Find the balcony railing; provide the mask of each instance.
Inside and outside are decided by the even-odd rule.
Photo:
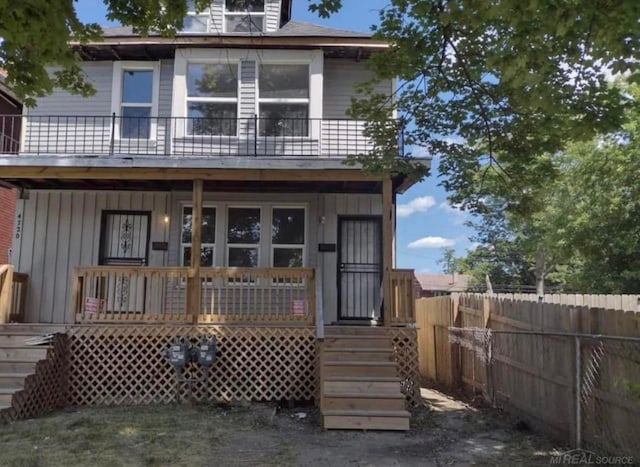
[[[61,116],[31,115],[27,117],[0,117],[19,119],[24,118],[22,155],[106,156],[117,155],[140,156],[191,156],[199,157],[238,156],[343,158],[349,155],[368,154],[373,148],[373,142],[366,134],[366,121],[339,119],[260,118],[256,116],[242,119],[212,118],[90,116]],[[399,153],[402,156],[402,138],[398,131]],[[396,127],[396,121],[390,121],[389,125]]]

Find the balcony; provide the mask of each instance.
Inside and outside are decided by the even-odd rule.
[[[61,116],[31,115],[26,117],[16,116],[0,116],[0,120],[6,125],[23,123],[23,144],[18,154],[27,156],[76,156],[195,157],[200,158],[234,156],[241,156],[340,159],[349,155],[368,154],[373,148],[373,142],[366,134],[366,121],[343,119],[318,119],[262,118],[256,117],[241,119],[207,118],[88,116]],[[18,153],[16,146],[12,145],[3,153],[10,154]],[[398,131],[399,155],[403,155],[402,138]],[[397,127],[396,121],[389,121],[390,126]]]

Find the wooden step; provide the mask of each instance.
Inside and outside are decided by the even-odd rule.
[[[0,347],[18,347],[32,345],[27,342],[31,339],[39,338],[48,334],[40,335],[42,334],[27,333],[23,332],[19,333],[4,332],[0,332]]]
[[[338,336],[347,335],[370,336],[374,335],[383,336],[388,336],[388,331],[384,327],[374,326],[366,326],[329,326],[325,327],[325,336]]]
[[[333,348],[368,348],[391,349],[392,347],[391,339],[386,336],[367,336],[346,335],[342,336],[326,336],[324,340],[324,347],[328,349]]]
[[[19,391],[23,389],[18,387],[17,387],[15,388],[0,388],[0,405],[5,406],[11,406],[12,400],[14,393],[18,392]]]
[[[67,325],[30,323],[10,323],[8,324],[0,325],[0,332],[5,333],[31,333],[34,335],[38,335],[54,333],[65,333],[68,327]]]
[[[323,427],[326,429],[346,429],[369,430],[394,430],[405,431],[409,430],[409,426],[410,414],[404,410],[333,410],[325,410],[323,413]]]
[[[0,373],[35,373],[37,361],[28,361],[9,359],[4,360],[0,360]]]
[[[390,410],[395,411],[404,409],[406,402],[405,396],[401,394],[379,393],[359,393],[337,392],[325,392],[323,402],[323,410]]]
[[[0,373],[0,388],[7,387],[17,387],[24,388],[25,379],[33,373],[26,372],[10,372],[8,373]]]
[[[37,362],[37,361],[45,359],[47,355],[48,347],[46,346],[14,346],[12,347],[0,347],[0,361],[11,360],[17,360]]]
[[[328,392],[377,393],[399,394],[401,391],[400,382],[400,378],[394,377],[363,377],[325,376],[323,383],[323,391]]]
[[[390,377],[397,376],[397,366],[395,362],[361,361],[325,361],[323,368],[323,375],[327,377],[334,376],[353,376],[358,377],[362,376],[375,377]]]
[[[323,349],[326,360],[337,361],[376,361],[385,362],[394,361],[394,354],[391,349],[373,348],[362,347],[362,348],[354,347],[356,348],[329,348]]]

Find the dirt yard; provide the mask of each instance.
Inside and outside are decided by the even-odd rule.
[[[495,412],[479,411],[434,391],[422,389],[426,407],[416,410],[411,431],[407,433],[335,431],[323,432],[319,426],[317,410],[310,408],[289,410],[267,405],[236,406],[204,405],[178,405],[126,408],[81,409],[59,413],[40,419],[23,421],[0,427],[0,465],[25,467],[48,466],[277,466],[371,466],[516,465],[548,465],[550,457],[557,452],[550,442],[529,432],[518,430],[512,421]]]

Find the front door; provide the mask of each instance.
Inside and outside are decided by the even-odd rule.
[[[150,237],[150,225],[151,211],[103,211],[102,216],[99,264],[105,266],[122,266],[139,267],[148,265],[148,249]],[[106,310],[110,312],[144,312],[146,284],[144,278],[139,275],[130,275],[124,272],[120,274],[108,274],[103,279],[100,288],[102,297],[106,299]]]
[[[381,216],[340,216],[338,222],[338,272],[337,276],[338,284],[338,320],[359,320],[378,321],[382,319],[382,308],[381,289],[382,267]]]

